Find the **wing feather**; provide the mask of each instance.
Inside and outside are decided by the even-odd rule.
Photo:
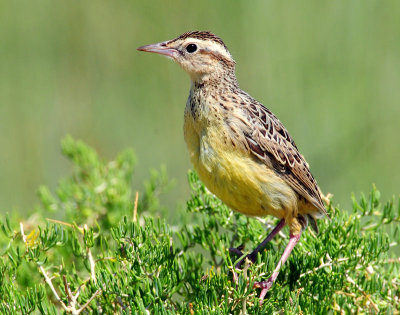
[[[303,157],[299,152],[295,143],[283,125],[276,116],[260,103],[252,99],[251,103],[242,104],[236,115],[242,122],[246,122],[246,128],[241,128],[245,141],[245,145],[252,154],[274,170],[278,174],[301,196],[312,204],[324,214],[327,215],[324,205],[321,199],[320,191],[316,182],[310,171],[307,163]]]

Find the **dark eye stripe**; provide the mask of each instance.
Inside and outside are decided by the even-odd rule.
[[[215,59],[216,60],[225,64],[225,66],[230,67],[234,67],[235,65],[235,61],[232,59],[228,59],[224,56],[216,52],[205,49],[200,49],[198,53],[201,54],[207,55]]]

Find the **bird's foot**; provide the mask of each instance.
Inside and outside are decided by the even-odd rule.
[[[235,265],[235,269],[237,269],[241,270],[242,268],[242,266],[246,260],[250,261],[253,265],[255,263],[256,259],[256,257],[257,253],[251,253],[245,256]],[[243,255],[244,254],[240,255],[243,256]]]
[[[243,255],[242,251],[244,247],[244,245],[243,244],[236,248],[229,248],[229,253],[234,255],[238,257],[244,256]],[[238,276],[235,270],[236,268],[232,270],[232,273],[233,281],[236,283],[238,279]]]
[[[244,256],[243,255],[243,254],[242,250],[244,249],[244,245],[243,244],[241,245],[236,248],[229,248],[229,253],[237,256],[238,257]]]
[[[260,307],[262,304],[265,296],[272,286],[275,280],[277,275],[273,274],[268,280],[260,282],[255,282],[253,286],[253,288],[260,288],[261,290],[259,301]]]
[[[232,271],[233,275],[233,279],[235,283],[236,282],[238,278],[238,276],[235,270],[241,270],[242,268],[242,266],[246,260],[246,259],[253,263],[255,262],[257,253],[254,253],[254,252],[245,256],[235,265],[235,269]],[[244,249],[244,245],[240,245],[239,247],[235,248],[230,248],[229,251],[232,254],[236,255],[237,257],[241,257],[244,255],[242,251]]]
[[[235,269],[242,269],[242,265],[245,261],[247,259],[252,263],[254,263],[258,252],[254,251],[251,253],[245,256],[242,251],[244,249],[244,245],[243,244],[236,248],[229,248],[229,253],[238,256],[236,257],[240,257],[244,256],[235,266]]]

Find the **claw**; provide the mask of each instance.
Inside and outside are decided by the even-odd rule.
[[[293,249],[299,240],[301,236],[301,230],[300,233],[295,235],[294,236],[291,232],[289,242],[284,251],[274,271],[269,279],[265,281],[259,282],[255,282],[253,288],[261,288],[260,299],[260,305],[262,305],[264,299],[267,293],[270,289],[275,281],[283,264],[285,263]],[[240,269],[243,262],[247,259],[254,263],[258,252],[259,252],[265,249],[267,243],[282,229],[285,224],[285,222],[283,218],[274,229],[260,245],[251,253],[247,255],[236,264],[233,273],[233,278],[236,283],[238,277],[235,271],[236,269]],[[243,256],[241,249],[243,248],[232,248],[228,250],[234,254],[238,255]]]
[[[278,276],[281,266],[285,263],[294,247],[300,239],[301,233],[296,235],[290,234],[290,238],[289,242],[284,251],[275,269],[270,278],[266,281],[260,282],[256,282],[254,285],[255,288],[260,288],[262,289],[260,295],[260,305],[262,305],[264,297],[272,286]]]
[[[268,280],[260,282],[255,282],[253,288],[260,288],[262,289],[260,294],[259,301],[260,307],[263,303],[264,297],[271,288],[275,280],[273,276],[271,276]]]

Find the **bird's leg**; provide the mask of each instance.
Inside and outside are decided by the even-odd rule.
[[[261,305],[265,296],[268,291],[272,286],[278,275],[281,267],[285,263],[293,249],[298,242],[300,238],[301,234],[301,230],[300,233],[296,235],[290,234],[290,237],[289,242],[282,255],[276,267],[271,276],[268,280],[260,282],[255,282],[254,285],[255,288],[261,288],[260,301],[260,305]]]
[[[247,255],[242,259],[235,265],[235,269],[240,269],[242,264],[247,259],[245,258],[249,259],[253,264],[255,262],[257,255],[260,251],[264,250],[268,242],[272,240],[276,234],[280,232],[281,230],[285,225],[285,221],[283,218],[275,227],[265,239],[262,243],[259,244],[255,250],[251,253]],[[239,248],[231,248],[229,249],[230,253],[232,253],[238,256],[243,256],[242,250],[242,246],[237,247]],[[233,277],[235,281],[237,280],[237,276],[234,270],[233,275]]]
[[[237,247],[229,248],[229,253],[232,254],[233,254],[239,257],[243,256],[243,252],[242,251],[244,248],[244,244],[241,245]]]

